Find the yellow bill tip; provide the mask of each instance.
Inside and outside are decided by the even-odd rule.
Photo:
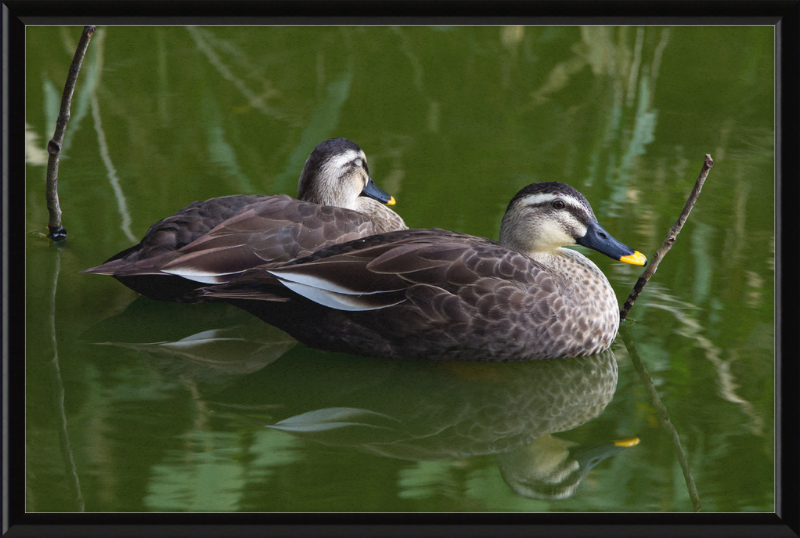
[[[621,447],[631,447],[635,446],[639,444],[639,437],[634,437],[632,438],[625,439],[614,441],[614,445]]]
[[[391,196],[389,201],[385,204],[388,205],[395,205],[396,203],[395,197]]]
[[[630,264],[642,266],[646,265],[647,259],[643,254],[636,250],[633,254],[620,257],[619,261]]]

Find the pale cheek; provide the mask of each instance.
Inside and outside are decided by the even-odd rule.
[[[554,248],[562,246],[574,244],[575,240],[570,236],[564,232],[562,228],[557,226],[547,225],[540,227],[537,236],[537,243],[543,246]]]

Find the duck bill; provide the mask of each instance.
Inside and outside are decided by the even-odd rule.
[[[578,447],[570,450],[570,457],[578,461],[581,469],[581,476],[584,477],[588,472],[592,468],[602,461],[618,453],[626,448],[630,448],[639,444],[639,438],[630,438],[621,440],[582,447]]]
[[[577,244],[593,249],[618,261],[635,265],[645,266],[647,259],[643,254],[622,243],[613,237],[596,222],[591,222],[588,227],[585,236],[577,240]]]
[[[386,205],[394,205],[396,202],[394,198],[375,184],[371,178],[369,178],[367,183],[360,195],[372,198]]]

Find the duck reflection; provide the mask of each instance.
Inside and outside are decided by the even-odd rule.
[[[558,438],[552,434],[572,430],[599,416],[613,397],[617,383],[617,364],[612,350],[589,357],[499,363],[414,360],[395,361],[324,352],[299,345],[286,334],[228,305],[205,305],[202,309],[141,299],[131,304],[122,314],[105,320],[82,336],[93,343],[138,350],[151,368],[191,386],[192,394],[220,416],[231,411],[267,428],[326,445],[351,448],[380,456],[414,461],[455,459],[494,455],[504,481],[518,495],[540,499],[560,499],[572,496],[593,466],[639,440],[588,439],[580,444]]]
[[[504,480],[517,494],[532,498],[557,499],[572,496],[590,469],[604,459],[639,441],[634,439],[616,441],[594,440],[579,444],[554,437],[553,433],[574,429],[600,415],[612,398],[617,384],[617,362],[611,350],[591,357],[503,363],[412,361],[389,361],[321,352],[300,345],[280,360],[212,398],[218,409],[230,409],[265,427],[330,446],[348,447],[378,455],[414,461],[449,459],[495,454]]]
[[[535,499],[564,499],[572,496],[581,482],[590,470],[601,461],[624,449],[638,444],[638,438],[630,438],[596,444],[581,445],[545,434],[523,447],[496,455],[498,464],[504,480],[516,493],[522,496]]]
[[[251,337],[246,326],[238,325],[231,327],[202,331],[174,341],[138,342],[96,342],[99,344],[134,349],[146,354],[167,358],[189,360],[197,364],[235,374],[250,374],[272,363],[297,343],[293,338],[279,330],[271,327],[264,331],[260,331],[256,338]]]
[[[274,362],[298,343],[291,336],[276,328],[265,324],[238,309],[222,304],[206,305],[200,309],[194,305],[163,303],[141,297],[131,303],[120,313],[101,321],[81,335],[82,340],[96,345],[135,350],[153,367],[165,373],[179,378],[183,381],[204,384],[206,390],[228,384],[242,375],[251,374]]]

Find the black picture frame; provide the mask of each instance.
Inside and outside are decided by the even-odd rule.
[[[800,67],[800,1],[615,1],[417,1],[263,1],[195,2],[6,0],[2,6],[2,36],[3,118],[2,141],[3,183],[2,265],[3,339],[2,407],[3,411],[2,536],[447,536],[800,536],[800,450],[796,441],[800,436],[800,367],[792,352],[800,323],[792,302],[797,294],[791,253],[798,224],[793,206],[798,200],[800,145],[798,134],[800,123],[798,71]],[[772,514],[724,513],[515,514],[254,514],[24,513],[24,506],[24,397],[25,242],[23,227],[13,225],[24,220],[24,205],[13,202],[24,198],[24,26],[31,24],[177,24],[198,24],[561,24],[774,25],[776,29],[776,233],[778,240],[776,267],[776,512]]]

